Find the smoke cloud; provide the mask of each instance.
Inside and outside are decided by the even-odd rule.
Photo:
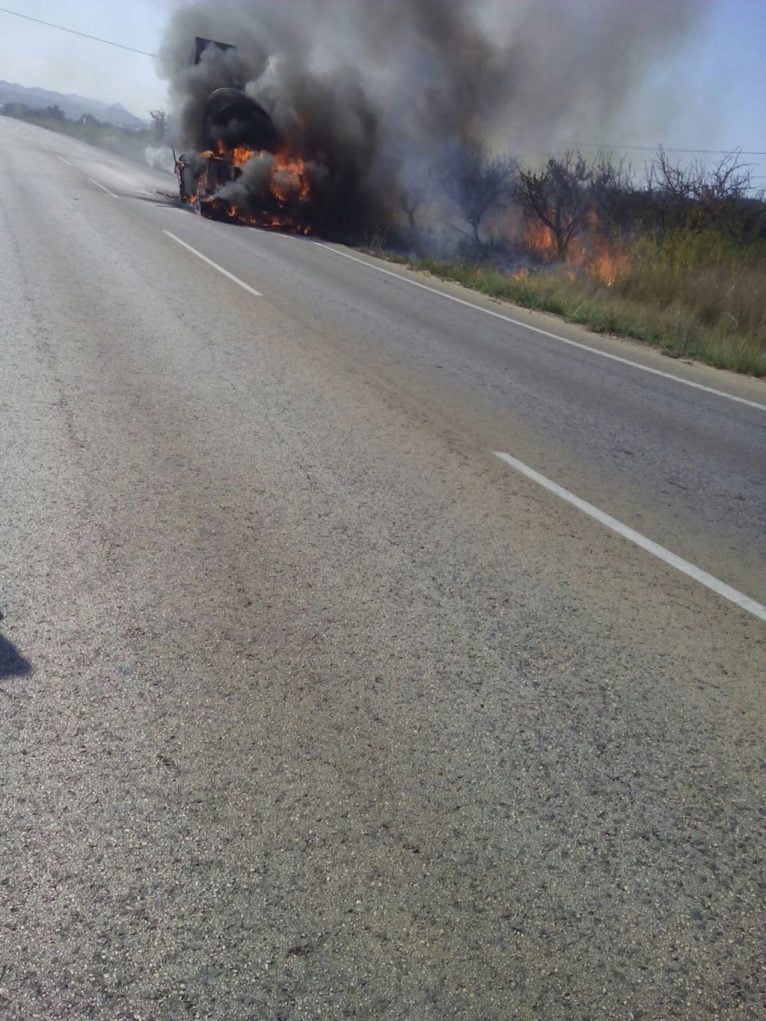
[[[520,155],[541,154],[583,138],[602,136],[619,127],[632,98],[653,69],[676,51],[701,17],[701,0],[643,0],[637,4],[618,0],[378,0],[199,0],[181,6],[172,16],[161,51],[160,73],[167,77],[178,145],[199,149],[202,114],[209,93],[220,87],[243,88],[271,115],[284,148],[307,161],[312,179],[312,222],[317,229],[348,236],[364,234],[392,222],[400,208],[402,195],[412,195],[426,177],[435,190],[465,147],[479,141],[493,151]],[[268,175],[264,159],[253,161],[228,197],[243,205],[255,205]],[[199,65],[193,65],[195,35],[235,44],[236,51],[207,51]]]

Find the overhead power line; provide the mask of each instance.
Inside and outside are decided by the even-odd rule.
[[[659,143],[654,146],[630,145],[620,145],[597,143],[573,142],[572,145],[578,148],[590,148],[655,152],[661,147],[669,152],[692,154],[727,155],[733,154],[745,156],[766,156],[766,151],[750,151],[742,150],[737,147],[730,149],[687,148],[670,146]]]
[[[48,27],[104,44],[119,48],[134,53],[154,58],[159,58],[158,54],[146,51],[111,40],[101,38],[73,29],[30,16],[10,9],[0,8],[0,12]]]

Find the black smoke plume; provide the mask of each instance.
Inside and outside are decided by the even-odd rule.
[[[344,236],[360,236],[389,228],[401,219],[402,203],[427,181],[432,199],[438,199],[451,170],[467,147],[475,144],[514,155],[539,156],[584,137],[602,136],[620,124],[636,91],[657,64],[675,51],[698,19],[705,0],[586,0],[199,0],[182,5],[172,16],[161,52],[160,72],[168,78],[178,145],[200,149],[204,106],[215,88],[242,88],[270,114],[283,147],[307,162],[313,200],[306,214],[313,229]],[[239,182],[227,186],[227,200],[257,211],[268,175],[270,156],[251,161]],[[197,35],[237,45],[235,50],[207,50],[195,66],[194,52]]]

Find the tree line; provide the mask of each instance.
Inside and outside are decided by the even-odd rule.
[[[549,240],[547,257],[552,261],[565,261],[575,239],[595,231],[605,238],[626,239],[648,231],[666,234],[674,231],[712,229],[742,244],[766,239],[766,203],[763,192],[755,193],[751,171],[737,150],[722,156],[715,165],[675,163],[661,146],[640,177],[626,161],[601,154],[589,159],[576,149],[548,159],[536,168],[509,156],[494,156],[481,141],[464,145],[445,173],[431,167],[401,189],[400,200],[408,232],[413,238],[424,224],[423,210],[436,193],[446,196],[451,212],[444,222],[463,236],[462,254],[478,259],[490,256],[499,243],[492,223],[513,213],[528,225],[535,225],[545,231]]]

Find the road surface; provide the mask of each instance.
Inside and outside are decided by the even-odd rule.
[[[204,221],[170,201],[173,179],[24,124],[0,118],[0,406],[2,474],[0,620],[0,1015],[16,1018],[434,1019],[759,1018],[761,831],[764,644],[766,387],[499,304],[339,246]]]

